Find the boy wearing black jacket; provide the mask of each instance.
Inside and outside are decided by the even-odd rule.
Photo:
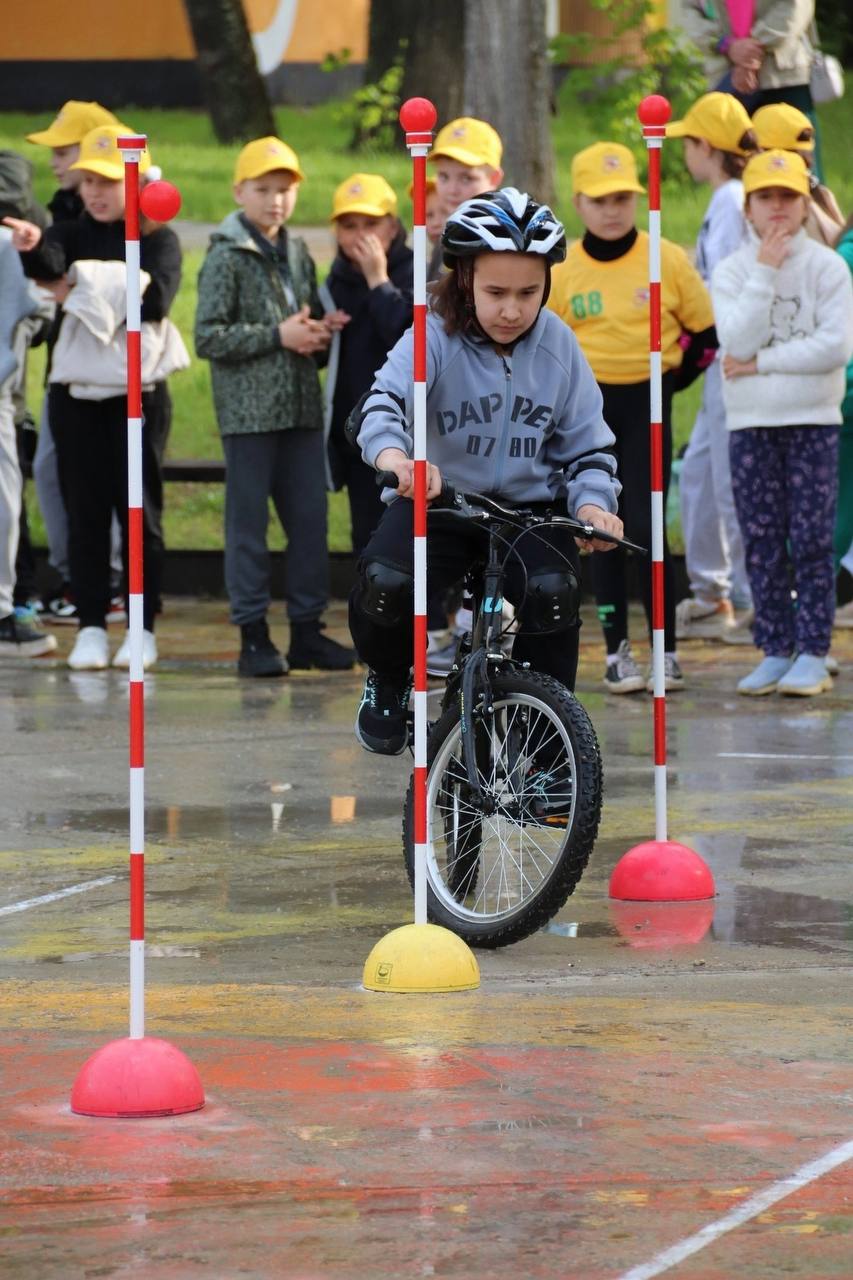
[[[332,216],[338,252],[321,293],[331,326],[336,329],[330,351],[325,396],[325,423],[332,488],[346,487],[350,504],[353,552],[359,557],[383,511],[373,469],[364,464],[359,451],[347,440],[343,427],[351,411],[371,385],[376,371],[383,366],[388,353],[412,322],[413,292],[413,257],[397,214],[397,197],[387,182],[380,175],[355,173],[343,182],[334,193]]]

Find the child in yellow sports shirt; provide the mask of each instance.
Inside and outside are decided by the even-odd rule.
[[[572,328],[604,394],[604,417],[616,437],[615,452],[623,487],[618,508],[628,538],[651,549],[649,330],[649,236],[635,227],[637,196],[644,193],[631,151],[617,143],[599,142],[576,154],[572,163],[573,201],[586,228],[583,238],[570,248],[565,262],[554,268],[549,306]],[[661,241],[664,503],[669,483],[672,448],[671,407],[676,375],[684,354],[681,341],[685,332],[691,335],[691,345],[703,350],[717,348],[710,297],[699,275],[680,248],[666,240]],[[619,548],[613,555],[593,555],[593,582],[607,650],[604,684],[611,693],[626,694],[652,688],[651,678],[643,674],[633,656],[628,635],[628,604],[625,553]],[[683,688],[684,678],[676,656],[674,576],[670,552],[664,536],[665,642],[665,680],[667,691]],[[651,631],[651,573],[643,566],[643,602]]]

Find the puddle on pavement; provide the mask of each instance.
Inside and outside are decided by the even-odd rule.
[[[307,828],[315,832],[326,824],[335,827],[349,825],[359,820],[400,819],[403,803],[399,796],[371,796],[335,795],[315,798],[296,793],[288,783],[275,783],[268,788],[269,800],[228,806],[182,805],[145,807],[146,832],[150,837],[174,839],[225,838],[252,835],[262,838],[270,834],[302,832]],[[125,833],[128,827],[128,809],[112,805],[81,810],[57,810],[27,815],[27,829],[85,832]]]

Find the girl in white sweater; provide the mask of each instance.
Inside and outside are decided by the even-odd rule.
[[[743,178],[751,242],[720,263],[712,275],[712,292],[721,351],[733,486],[755,609],[754,640],[767,656],[737,687],[741,694],[760,695],[775,691],[808,697],[830,687],[826,663],[834,611],[835,590],[832,546],[836,504],[840,407],[845,391],[845,367],[853,351],[853,287],[845,262],[830,250],[808,238],[803,228],[808,213],[809,185],[807,169],[800,156],[773,149],[749,160]],[[796,607],[791,598],[792,585],[797,591]]]

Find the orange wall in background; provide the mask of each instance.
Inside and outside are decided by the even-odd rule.
[[[145,0],[139,4],[113,0],[78,0],[71,13],[67,0],[38,0],[37,5],[15,7],[14,20],[0,23],[0,61],[50,61],[193,59],[194,51],[181,0]],[[339,52],[345,47],[350,48],[353,62],[365,61],[369,0],[299,0],[291,37],[283,60],[291,62],[320,62],[328,52]],[[261,30],[270,23],[281,0],[244,0],[251,30]]]

